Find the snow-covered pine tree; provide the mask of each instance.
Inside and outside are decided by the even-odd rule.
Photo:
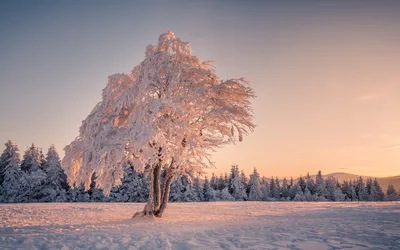
[[[226,186],[227,188],[226,182],[225,184],[225,180],[222,174],[221,174],[219,178],[218,179],[218,190],[222,191]]]
[[[226,187],[224,188],[220,191],[219,192],[219,200],[224,201],[235,201],[235,199],[229,192],[228,188]]]
[[[88,188],[90,184],[90,174],[94,172],[98,173],[98,183],[107,193],[123,176],[122,164],[130,159],[137,171],[143,171],[146,166],[150,177],[148,201],[143,211],[137,214],[161,217],[169,199],[169,191],[172,179],[177,174],[182,174],[188,171],[198,173],[205,167],[212,165],[210,153],[222,146],[242,140],[245,135],[254,130],[251,102],[255,95],[248,82],[243,79],[222,80],[217,76],[211,63],[202,61],[193,55],[189,43],[176,38],[174,32],[166,32],[159,37],[158,45],[147,46],[144,60],[129,73],[110,76],[108,84],[104,90],[102,100],[82,123],[79,136],[65,148],[65,156],[62,163],[71,183],[85,183]],[[162,166],[166,166],[166,177],[160,186],[160,175]]]
[[[298,184],[300,187],[303,193],[305,192],[306,186],[306,182],[305,180],[301,175],[298,180]]]
[[[384,193],[377,178],[374,178],[373,184],[375,191],[374,200],[377,201],[383,201],[385,197]]]
[[[194,177],[194,182],[193,187],[194,191],[196,194],[198,198],[196,199],[199,201],[204,201],[204,197],[202,188],[200,182],[199,178],[197,176],[195,179]]]
[[[266,178],[264,177],[262,177],[261,181],[261,185],[262,199],[263,201],[267,201],[271,200],[272,196],[271,197],[270,187],[268,182]]]
[[[43,169],[45,167],[46,163],[46,158],[43,153],[43,149],[41,147],[39,150],[39,156],[41,165],[39,166]]]
[[[63,202],[67,201],[67,197],[66,193],[68,192],[69,186],[67,181],[67,177],[62,168],[59,156],[54,145],[51,145],[47,153],[46,158],[41,162],[45,162],[44,163],[43,169],[47,175],[45,182],[45,186],[43,192],[44,197],[43,197],[42,201],[52,201]]]
[[[270,184],[270,189],[271,195],[273,199],[278,200],[280,199],[280,191],[278,186],[276,180],[278,180],[278,179],[277,177],[274,181],[274,179],[275,178],[271,177]]]
[[[250,191],[248,183],[249,183],[249,179],[248,178],[244,172],[245,171],[241,170],[241,174],[240,175],[242,183],[244,187],[246,193],[246,197],[245,199],[246,201],[249,194]]]
[[[345,200],[351,200],[351,186],[350,186],[348,181],[344,180],[346,181],[343,181],[342,188],[342,190],[345,196]]]
[[[358,200],[363,201],[369,200],[368,199],[368,194],[366,190],[365,184],[362,177],[360,176],[357,180],[355,184],[355,189],[357,196]]]
[[[355,183],[352,183],[350,180],[351,192],[351,197],[352,201],[357,201],[359,200],[357,194],[355,186]]]
[[[214,201],[214,193],[207,176],[206,175],[203,185],[203,191],[204,201]]]
[[[231,181],[231,185],[232,195],[237,201],[242,201],[247,199],[246,191],[242,181],[241,178],[240,171],[239,173],[239,168],[236,164],[235,166],[232,166],[233,177]]]
[[[391,183],[388,187],[386,194],[386,199],[389,201],[394,201],[399,200],[399,197],[397,192],[392,184]]]
[[[77,187],[76,192],[76,202],[90,202],[90,197],[88,193],[85,189],[85,187],[83,183],[82,183]]]
[[[230,181],[228,175],[227,171],[226,173],[225,171],[224,178],[224,184],[225,184],[224,188],[227,187],[229,191],[230,189]]]
[[[90,201],[95,202],[103,202],[107,199],[106,198],[101,188],[98,188],[96,181],[97,180],[97,176],[95,172],[93,172],[91,179],[91,183],[88,192],[90,199]]]
[[[148,176],[143,173],[137,173],[132,165],[129,162],[124,165],[124,175],[119,186],[113,188],[109,195],[111,201],[122,202],[145,202],[148,198],[148,186],[147,184],[148,180]]]
[[[296,189],[296,194],[293,200],[294,201],[306,201],[306,198],[303,192],[299,183],[299,181],[296,186],[295,184],[297,191]]]
[[[218,189],[217,182],[218,184],[217,179],[217,178],[213,172],[212,175],[212,176],[210,180],[210,184],[212,189],[216,190]]]
[[[10,140],[9,140],[4,144],[5,146],[5,148],[0,157],[0,186],[2,185],[4,178],[4,172],[6,167],[11,159],[15,153],[14,154],[15,147],[14,143]]]
[[[182,181],[182,179],[180,175],[177,175],[171,185],[170,190],[170,196],[169,201],[172,202],[182,202],[183,200],[183,192],[182,192],[184,188]]]
[[[19,202],[34,202],[49,201],[45,199],[46,194],[45,191],[47,175],[41,168],[35,166],[32,168],[27,168],[27,172],[23,172],[20,181],[20,191],[18,197]]]
[[[250,177],[249,186],[249,190],[250,188],[248,199],[251,201],[261,201],[263,196],[261,189],[260,178],[256,168],[254,168],[253,173]]]
[[[289,190],[289,194],[290,200],[294,200],[295,197],[297,193],[298,189],[298,184],[294,182],[293,178],[291,177],[289,186],[290,186]]]
[[[14,144],[10,140],[6,144],[6,148],[2,156],[2,164],[4,164],[3,175],[3,190],[4,194],[2,199],[7,202],[13,203],[18,201],[17,197],[20,191],[20,178],[21,174],[20,167],[20,156],[18,146]]]
[[[305,201],[316,201],[316,197],[312,195],[309,189],[308,190],[308,186],[307,185],[304,193],[304,197]]]
[[[290,199],[289,187],[288,182],[286,178],[283,178],[282,184],[281,188],[282,198],[286,200]]]
[[[329,200],[330,201],[335,201],[335,197],[336,183],[336,179],[332,178],[334,177],[329,176],[325,181],[326,189],[327,192],[325,193],[327,194],[325,198]]]
[[[328,194],[327,193],[325,182],[325,181],[322,175],[321,171],[318,171],[318,173],[316,177],[315,187],[317,196],[321,197],[325,197],[326,198]]]
[[[31,147],[30,147],[25,151],[21,165],[21,169],[25,172],[30,172],[28,173],[35,171],[39,169],[41,169],[42,163],[42,161],[39,148],[36,147],[34,143],[32,143]]]
[[[306,188],[310,191],[311,195],[314,195],[316,192],[316,185],[314,181],[310,176],[308,172],[306,178]]]
[[[275,180],[276,191],[277,193],[275,194],[276,196],[277,201],[279,199],[281,199],[281,186],[280,181],[278,177],[276,177]]]

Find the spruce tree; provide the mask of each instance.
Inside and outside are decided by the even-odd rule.
[[[62,202],[66,201],[66,193],[70,189],[67,181],[67,177],[62,168],[59,156],[56,150],[54,145],[51,145],[48,151],[45,159],[43,160],[44,164],[43,168],[47,176],[46,180],[44,194],[44,201],[53,201]]]
[[[284,178],[282,182],[281,192],[282,194],[282,199],[283,197],[286,201],[290,197],[288,183],[286,178]]]
[[[207,176],[206,175],[203,185],[203,191],[204,201],[213,201],[214,199],[214,195],[210,184]]]
[[[260,181],[260,177],[258,173],[256,168],[254,168],[253,173],[250,177],[249,188],[250,189],[248,199],[252,201],[261,201],[262,199],[262,194]]]
[[[180,175],[177,175],[171,185],[170,190],[170,196],[169,201],[172,202],[182,202],[183,200],[183,192],[182,192],[184,188],[182,181],[182,179]]]
[[[220,191],[224,189],[224,188],[228,186],[226,185],[224,177],[223,178],[222,173],[218,179],[218,190],[220,190]]]
[[[368,195],[366,189],[365,184],[361,176],[357,179],[357,180],[355,184],[355,190],[359,201],[364,201],[368,200]]]
[[[197,200],[200,201],[204,201],[204,197],[200,182],[199,178],[195,178],[194,180],[193,189],[195,193],[197,196]]]
[[[42,164],[42,160],[41,158],[39,149],[32,143],[31,147],[30,147],[25,151],[21,165],[21,169],[25,172],[29,172],[30,173],[35,171],[39,169],[41,169]]]
[[[375,195],[374,200],[377,201],[383,201],[385,197],[384,193],[377,178],[375,178],[373,182],[373,185],[375,189]]]
[[[399,199],[398,194],[393,185],[390,184],[388,187],[386,194],[387,196],[387,200],[390,201],[395,201]]]
[[[247,196],[245,188],[242,181],[238,166],[233,166],[232,172],[233,172],[232,176],[233,176],[231,183],[232,196],[238,201],[242,201],[247,199]]]
[[[9,203],[20,202],[17,198],[20,191],[20,178],[21,174],[20,167],[20,156],[18,148],[19,147],[10,141],[6,143],[6,149],[2,156],[2,164],[4,164],[3,175],[3,190],[4,194],[2,199]]]
[[[309,173],[307,173],[306,180],[306,187],[310,192],[313,196],[316,192],[316,186],[314,180],[310,177]]]
[[[14,143],[10,140],[9,140],[4,144],[5,146],[5,148],[0,157],[0,186],[2,185],[4,178],[4,172],[6,167],[10,161],[10,160],[13,156],[15,148],[13,147],[15,147]]]
[[[101,189],[97,187],[96,179],[97,181],[97,176],[95,172],[92,173],[90,187],[88,191],[89,196],[91,201],[94,202],[101,202],[105,201],[105,196],[102,189]]]
[[[217,182],[217,178],[214,174],[213,172],[212,174],[212,178],[211,176],[210,184],[212,189],[216,190],[218,189]]]

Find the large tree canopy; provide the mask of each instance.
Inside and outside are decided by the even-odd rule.
[[[90,184],[91,175],[95,172],[98,178],[96,183],[107,192],[123,177],[122,164],[128,161],[139,171],[148,170],[163,166],[172,174],[188,171],[197,171],[213,165],[210,154],[221,146],[239,141],[255,128],[251,103],[254,93],[248,82],[244,79],[221,80],[216,74],[212,63],[208,61],[203,62],[197,57],[192,55],[190,44],[175,37],[174,32],[166,32],[159,37],[158,45],[147,45],[145,59],[129,73],[110,75],[107,86],[103,90],[102,101],[97,104],[89,116],[83,121],[79,131],[79,136],[65,148],[65,156],[62,163],[71,184],[85,183],[87,188]]]

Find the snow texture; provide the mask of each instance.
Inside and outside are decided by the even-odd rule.
[[[0,204],[0,249],[202,249],[343,249],[347,248],[358,249],[400,249],[400,202],[352,202],[338,203],[320,202],[316,203],[286,202],[215,202],[211,203],[171,203],[161,219],[138,218],[130,219],[132,212],[142,210],[143,203],[85,203],[29,204]]]

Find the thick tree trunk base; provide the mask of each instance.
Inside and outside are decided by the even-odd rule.
[[[140,211],[142,212],[136,212],[132,217],[132,219],[140,217],[155,218],[154,213],[152,212]]]

